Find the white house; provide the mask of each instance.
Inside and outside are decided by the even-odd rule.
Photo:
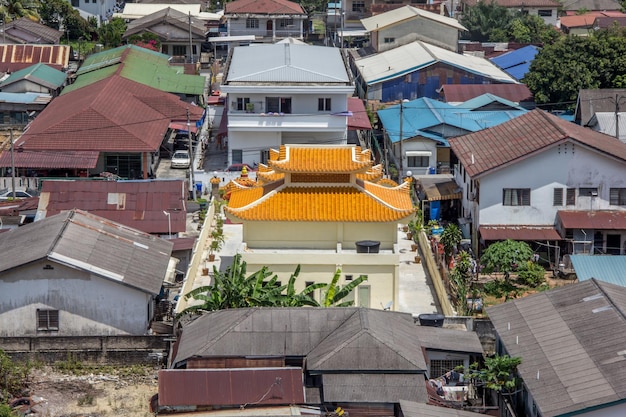
[[[557,241],[566,253],[582,252],[624,254],[626,249],[626,145],[613,137],[580,126],[540,110],[534,110],[512,120],[489,129],[450,139],[451,149],[459,160],[454,172],[456,181],[463,189],[463,217],[476,247],[479,237],[481,242],[508,239],[535,241]]]
[[[339,48],[286,43],[280,44],[235,47],[226,65],[227,70],[220,90],[228,96],[226,104],[228,123],[227,127],[229,158],[229,164],[267,162],[269,148],[277,148],[284,144],[329,144],[338,145],[347,143],[348,99],[355,90]]]
[[[238,0],[225,3],[224,17],[227,21],[227,36],[253,35],[259,40],[272,42],[284,38],[291,37],[303,40],[305,29],[304,24],[308,16],[300,4],[287,0],[268,0],[261,2],[254,0]]]
[[[154,315],[154,302],[166,277],[173,244],[168,241],[78,210],[72,210],[0,234],[0,322],[0,337],[31,336],[74,336],[143,335],[148,332]]]

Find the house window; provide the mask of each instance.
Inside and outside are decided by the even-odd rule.
[[[384,43],[394,43],[395,41],[395,37],[385,37],[384,39]]]
[[[293,27],[294,25],[293,18],[289,18],[291,19],[279,19],[277,22],[278,29],[279,28],[284,28]]]
[[[142,169],[141,154],[135,154],[133,155],[107,155],[105,159],[106,171],[125,178],[138,178],[142,173]]]
[[[246,21],[246,29],[258,29],[259,27],[259,20],[255,18],[247,18]]]
[[[352,12],[357,12],[361,13],[365,12],[365,1],[361,0],[354,0],[352,3]]]
[[[464,361],[461,359],[438,360],[434,359],[430,361],[430,378],[437,378],[456,368],[460,366],[464,366]]]
[[[37,331],[59,331],[59,310],[51,310],[37,309]]]
[[[247,110],[247,105],[250,104],[250,98],[246,97],[242,98],[237,98],[236,101],[236,110],[241,110],[239,111],[246,110]]]
[[[576,189],[574,188],[568,188],[566,192],[566,205],[575,205],[576,203]]]
[[[232,163],[234,164],[238,164],[243,163],[242,154],[242,150],[240,149],[233,149],[232,152]]]
[[[186,54],[186,46],[184,45],[172,45],[172,51],[174,56],[185,56]]]
[[[266,108],[267,112],[291,114],[291,98],[279,97],[266,97]]]
[[[429,156],[408,156],[407,159],[407,166],[412,167],[428,167],[430,158]]]
[[[331,111],[331,99],[329,98],[318,98],[318,111]]]
[[[552,15],[552,10],[538,10],[538,16],[543,17],[551,17]]]
[[[79,0],[71,0],[71,5],[74,7],[80,7],[80,5]]]
[[[529,188],[525,189],[503,189],[503,205],[508,206],[530,206],[530,189]]]
[[[563,204],[563,188],[554,188],[553,193],[553,206],[562,206]]]
[[[626,204],[626,188],[611,188],[610,191],[610,205],[625,206]]]
[[[579,188],[579,196],[582,197],[588,197],[597,196],[598,194],[598,189],[596,188],[590,187],[582,188],[583,187]]]

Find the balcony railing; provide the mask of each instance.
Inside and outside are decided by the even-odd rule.
[[[259,37],[268,38],[276,37],[279,38],[296,37],[294,38],[302,37],[303,35],[299,28],[297,29],[286,29],[282,30],[276,29],[275,31],[269,30],[231,30],[229,35],[233,36],[252,35]]]
[[[346,128],[347,121],[345,116],[336,116],[328,114],[312,115],[273,113],[253,113],[242,111],[230,111],[228,114],[228,125],[229,129],[243,130],[266,129],[301,131],[342,130]]]

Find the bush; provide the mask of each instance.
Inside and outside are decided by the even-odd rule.
[[[538,287],[545,282],[545,269],[540,265],[531,261],[527,261],[518,268],[518,283],[534,288]]]

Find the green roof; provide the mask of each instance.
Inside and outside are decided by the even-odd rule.
[[[15,72],[12,74],[0,84],[2,87],[23,79],[28,79],[33,82],[55,89],[61,87],[65,82],[67,75],[63,72],[42,63],[38,63]]]
[[[123,77],[165,92],[201,96],[204,92],[206,80],[204,76],[184,74],[183,67],[171,66],[168,55],[131,45],[128,45],[94,54],[88,57],[77,72],[77,77],[74,83],[63,90],[63,94],[70,92],[108,77],[116,73]]]

